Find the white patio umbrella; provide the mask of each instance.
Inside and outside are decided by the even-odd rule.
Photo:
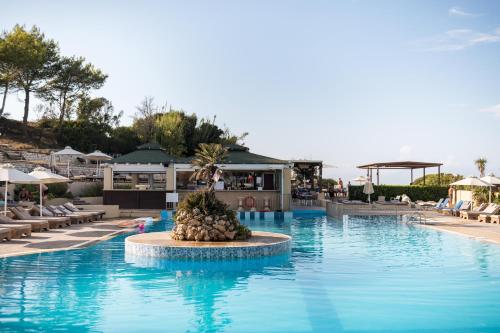
[[[480,178],[480,180],[484,181],[491,184],[492,185],[500,185],[500,178],[497,177],[493,175],[490,175]]]
[[[86,155],[87,160],[95,161],[97,162],[96,175],[99,175],[100,171],[100,162],[103,161],[111,160],[113,158],[112,157],[106,154],[101,152],[100,150],[96,150],[96,151]]]
[[[489,203],[491,203],[492,197],[492,186],[499,186],[500,184],[500,178],[497,177],[491,174],[490,175],[480,178],[482,180],[486,182],[491,184],[489,194]]]
[[[0,167],[0,181],[5,182],[4,207],[4,215],[7,215],[7,203],[8,187],[8,183],[29,184],[39,184],[40,180],[30,175],[20,171],[14,168],[13,164],[2,164]]]
[[[63,150],[53,153],[54,156],[66,156],[68,157],[67,166],[67,175],[69,179],[70,173],[70,167],[69,169],[70,159],[72,157],[80,157],[84,156],[84,154],[71,148],[70,146],[66,146]]]
[[[364,183],[363,193],[368,195],[368,202],[371,203],[371,194],[375,193],[374,192],[373,183],[372,185],[371,179],[369,179]]]
[[[39,191],[40,197],[40,216],[42,216],[43,198],[43,192],[42,185],[45,184],[61,183],[70,181],[70,179],[60,175],[55,174],[46,169],[42,167],[36,167],[29,175],[34,177],[38,179],[40,183],[40,187]]]
[[[353,182],[358,182],[360,186],[361,185],[367,182],[367,178],[363,176],[359,176],[353,179],[350,180]]]
[[[476,187],[474,186],[483,187],[488,187],[490,188],[489,201],[491,204],[491,190],[492,184],[476,177],[471,176],[455,182],[450,184],[450,185],[457,186],[469,186]],[[473,206],[473,201],[472,199],[471,206]]]

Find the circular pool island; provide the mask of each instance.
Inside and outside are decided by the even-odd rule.
[[[291,237],[284,234],[256,231],[252,231],[252,236],[249,240],[241,241],[213,242],[181,241],[172,239],[169,232],[156,232],[133,235],[126,238],[125,243],[125,252],[132,255],[173,259],[221,259],[252,258],[282,254],[290,251],[291,247]]]

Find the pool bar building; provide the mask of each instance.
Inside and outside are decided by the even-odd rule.
[[[146,144],[141,146],[135,151],[112,160],[105,166],[103,174],[104,180],[103,203],[107,205],[117,205],[122,209],[164,209],[166,205],[166,193],[177,193],[180,201],[188,193],[204,187],[205,183],[190,179],[195,169],[191,162],[194,157],[187,157],[177,158],[170,155],[157,144]],[[219,166],[224,172],[223,178],[216,185],[216,196],[225,202],[233,209],[241,211],[288,211],[291,207],[291,173],[293,165],[287,161],[251,153],[247,147],[236,145],[227,145],[228,153],[223,162]]]

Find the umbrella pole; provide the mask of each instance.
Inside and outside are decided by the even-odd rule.
[[[6,217],[7,213],[7,201],[8,189],[7,191],[8,186],[8,182],[6,180],[5,182],[5,186],[4,203],[4,214]]]
[[[68,158],[67,165],[67,176],[69,179],[70,175],[70,166],[69,165],[70,163]]]
[[[492,188],[490,185],[489,190],[489,204],[491,204],[492,198]]]
[[[39,186],[40,202],[40,217],[42,217],[43,203],[42,204],[43,196],[42,188],[42,184],[41,182]]]

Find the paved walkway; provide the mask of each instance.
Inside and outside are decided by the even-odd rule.
[[[39,253],[60,250],[75,249],[87,246],[96,242],[108,239],[122,233],[131,231],[130,230],[118,227],[117,224],[124,220],[104,220],[93,223],[87,223],[59,229],[52,229],[47,232],[40,232],[32,233],[31,237],[19,239],[14,239],[0,243],[0,258],[5,257],[19,255]]]
[[[500,244],[500,224],[485,223],[479,222],[476,220],[465,220],[458,217],[454,217],[429,211],[424,213],[427,220],[425,226],[431,228],[438,230],[456,233],[476,239],[493,243]]]

